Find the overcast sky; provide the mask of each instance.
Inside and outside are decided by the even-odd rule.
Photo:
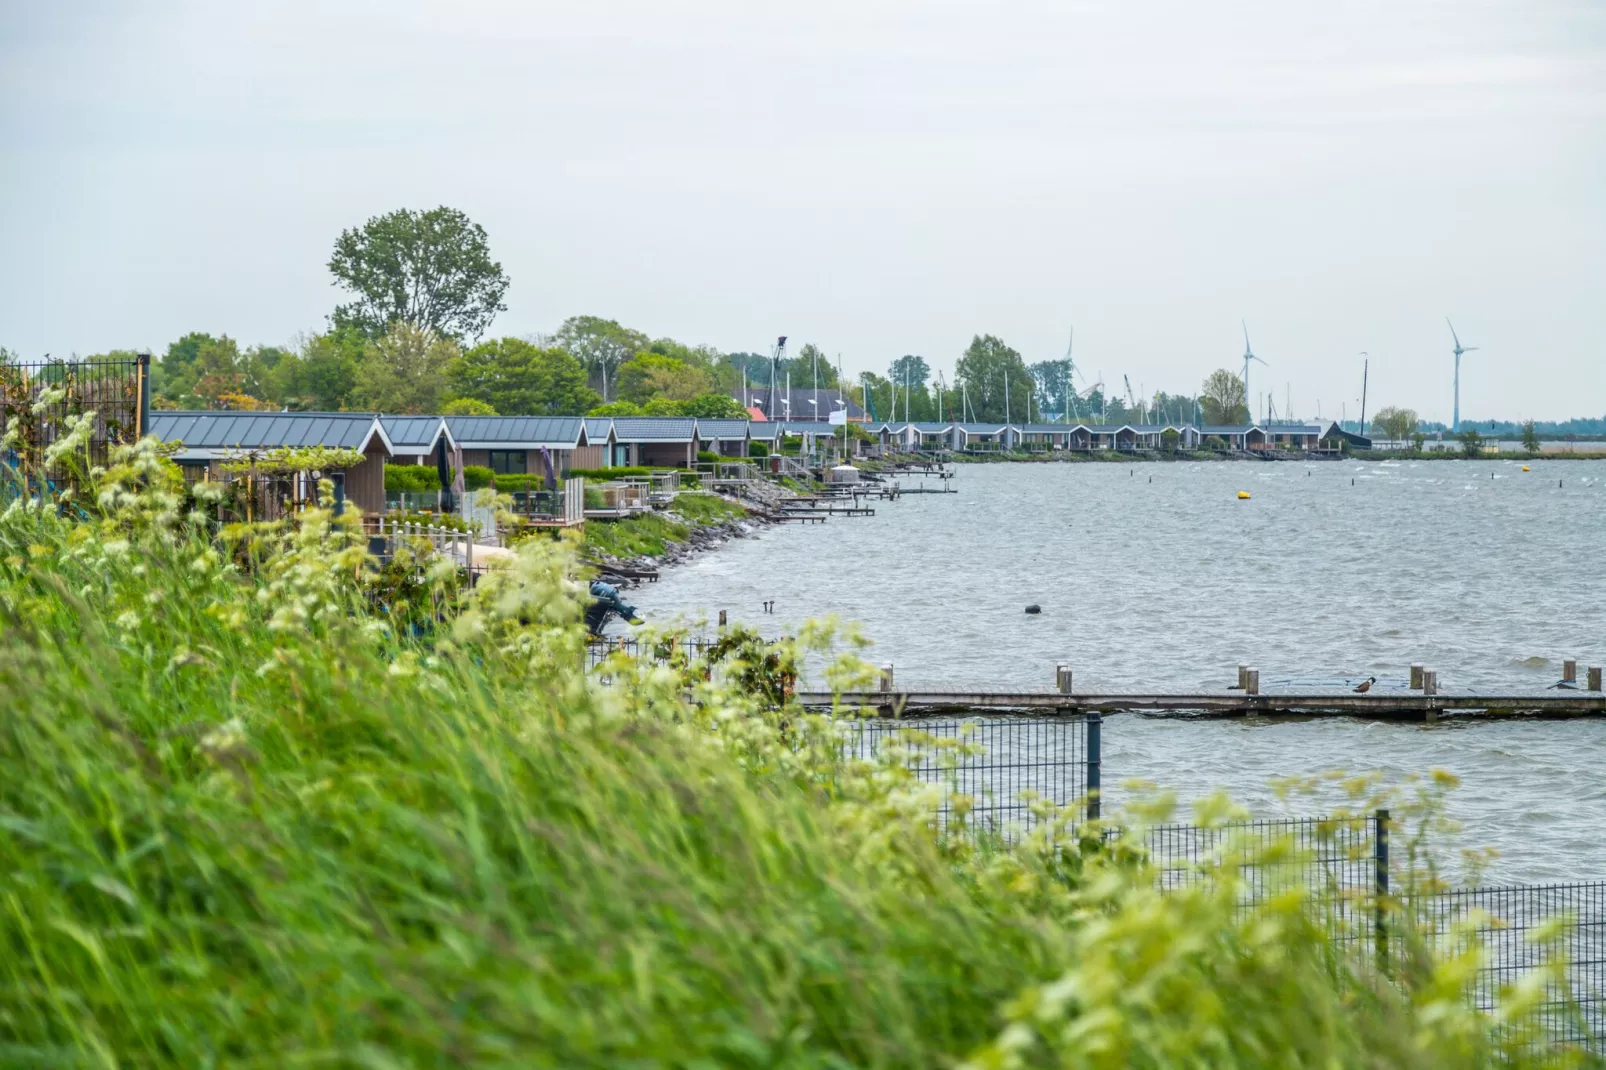
[[[947,371],[974,333],[996,333],[1032,361],[1061,356],[1074,324],[1078,365],[1117,387],[1192,391],[1213,367],[1239,367],[1246,319],[1258,355],[1251,392],[1271,387],[1302,416],[1356,414],[1363,349],[1372,354],[1370,409],[1393,402],[1448,420],[1451,402],[1450,316],[1472,353],[1463,359],[1463,414],[1555,418],[1606,413],[1606,7],[1598,1],[1293,3],[1283,0],[962,3],[928,0],[457,2],[282,0],[268,4],[0,0],[0,344],[31,355],[164,346],[190,329],[272,344],[320,327],[339,298],[325,267],[337,232],[391,208],[454,205],[485,226],[513,285],[495,334],[549,331],[570,314],[601,314],[656,336],[764,352],[778,333],[838,353],[850,374],[914,351]]]

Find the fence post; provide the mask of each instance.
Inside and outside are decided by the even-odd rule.
[[[137,354],[138,397],[137,432],[140,439],[149,434],[150,391],[150,371],[151,355],[148,351]]]
[[[1385,900],[1389,892],[1389,852],[1388,827],[1390,812],[1386,809],[1378,809],[1374,815],[1373,841],[1374,845],[1374,883],[1375,939],[1380,968],[1386,970],[1388,957],[1388,945]]]
[[[1101,738],[1102,720],[1100,712],[1093,710],[1086,715],[1086,769],[1087,815],[1090,820],[1098,820],[1101,815]]]

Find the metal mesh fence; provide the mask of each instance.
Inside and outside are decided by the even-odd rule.
[[[139,436],[144,402],[142,388],[148,368],[141,358],[121,360],[17,362],[0,364],[0,435],[7,436],[6,458],[30,477],[40,474],[46,450],[65,434],[75,418],[86,412],[94,415],[88,447],[90,464],[106,466],[112,445],[131,441]]]
[[[1534,1043],[1583,1047],[1597,1055],[1606,1054],[1606,881],[1574,884],[1497,887],[1445,891],[1415,896],[1406,904],[1406,920],[1424,937],[1458,951],[1474,938],[1482,945],[1483,955],[1472,993],[1475,1004],[1485,1010],[1495,1009],[1501,989],[1536,971],[1543,971],[1537,1015],[1541,1034]]]
[[[1203,827],[1176,823],[1144,828],[1141,844],[1157,873],[1158,886],[1167,891],[1210,879],[1230,864],[1240,882],[1239,910],[1247,915],[1256,905],[1291,889],[1302,888],[1315,893],[1314,900],[1335,946],[1349,953],[1356,965],[1370,965],[1379,935],[1375,903],[1379,862],[1387,866],[1377,834],[1378,817],[1360,817],[1343,819],[1319,818],[1268,819]]]
[[[926,734],[940,740],[975,745],[958,748],[913,747],[908,756],[908,768],[923,782],[951,784],[956,792],[970,798],[972,820],[977,826],[1009,838],[1038,824],[1028,799],[1037,798],[1061,807],[1078,803],[1087,796],[1086,721],[1080,715],[1050,718],[993,718],[871,719],[842,722],[848,754],[868,761],[889,743],[909,739],[911,734]],[[938,821],[945,825],[952,816],[953,797],[946,793],[937,811]]]
[[[1335,946],[1346,953],[1352,969],[1391,969],[1390,957],[1406,954],[1413,940],[1455,950],[1476,939],[1483,957],[1469,996],[1480,1010],[1494,1011],[1505,988],[1541,970],[1536,1036],[1524,1037],[1537,1049],[1569,1046],[1606,1056],[1606,882],[1481,888],[1426,893],[1393,889],[1399,913],[1379,913],[1379,895],[1391,893],[1387,811],[1375,815],[1257,820],[1204,827],[1176,823],[1145,828],[1139,840],[1165,890],[1179,889],[1217,876],[1225,865],[1235,866],[1241,883],[1240,909],[1244,912],[1294,886],[1311,890]],[[1101,779],[1097,717],[1074,716],[869,719],[843,721],[846,754],[867,760],[913,732],[972,745],[960,750],[915,745],[907,753],[908,768],[922,781],[949,785],[971,799],[974,824],[1011,838],[1039,822],[1028,799],[1038,797],[1061,807],[1082,802]],[[711,641],[692,638],[673,649],[622,638],[592,643],[592,663],[615,651],[666,659],[676,652],[700,656]],[[952,819],[952,795],[945,794],[936,814],[941,825]]]

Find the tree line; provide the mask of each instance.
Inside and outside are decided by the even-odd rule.
[[[1243,380],[1224,368],[1211,373],[1194,396],[1157,393],[1147,398],[1082,379],[1069,358],[1027,364],[1018,351],[991,333],[976,335],[957,361],[954,383],[936,376],[924,356],[906,353],[890,362],[885,375],[867,371],[846,382],[837,361],[810,342],[779,363],[766,353],[720,351],[648,334],[599,316],[571,316],[551,335],[484,339],[512,283],[491,255],[487,233],[460,210],[390,211],[338,235],[327,267],[348,298],[333,310],[326,330],[302,336],[289,346],[243,346],[231,336],[192,331],[170,344],[153,365],[153,403],[165,408],[343,410],[413,413],[553,415],[595,414],[730,417],[744,416],[743,393],[783,385],[841,390],[873,418],[925,421],[1166,423],[1243,424],[1251,419]],[[1374,427],[1399,442],[1418,432],[1420,422],[1409,409],[1379,411]],[[122,349],[97,357],[133,357]],[[0,349],[0,360],[17,359]]]

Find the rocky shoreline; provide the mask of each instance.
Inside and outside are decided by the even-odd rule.
[[[701,554],[715,550],[733,540],[753,536],[777,522],[751,511],[745,519],[728,520],[713,524],[700,524],[681,518],[691,529],[685,542],[668,542],[664,554],[621,558],[603,554],[593,563],[598,570],[631,586],[650,575],[654,577],[664,569],[684,563]]]

